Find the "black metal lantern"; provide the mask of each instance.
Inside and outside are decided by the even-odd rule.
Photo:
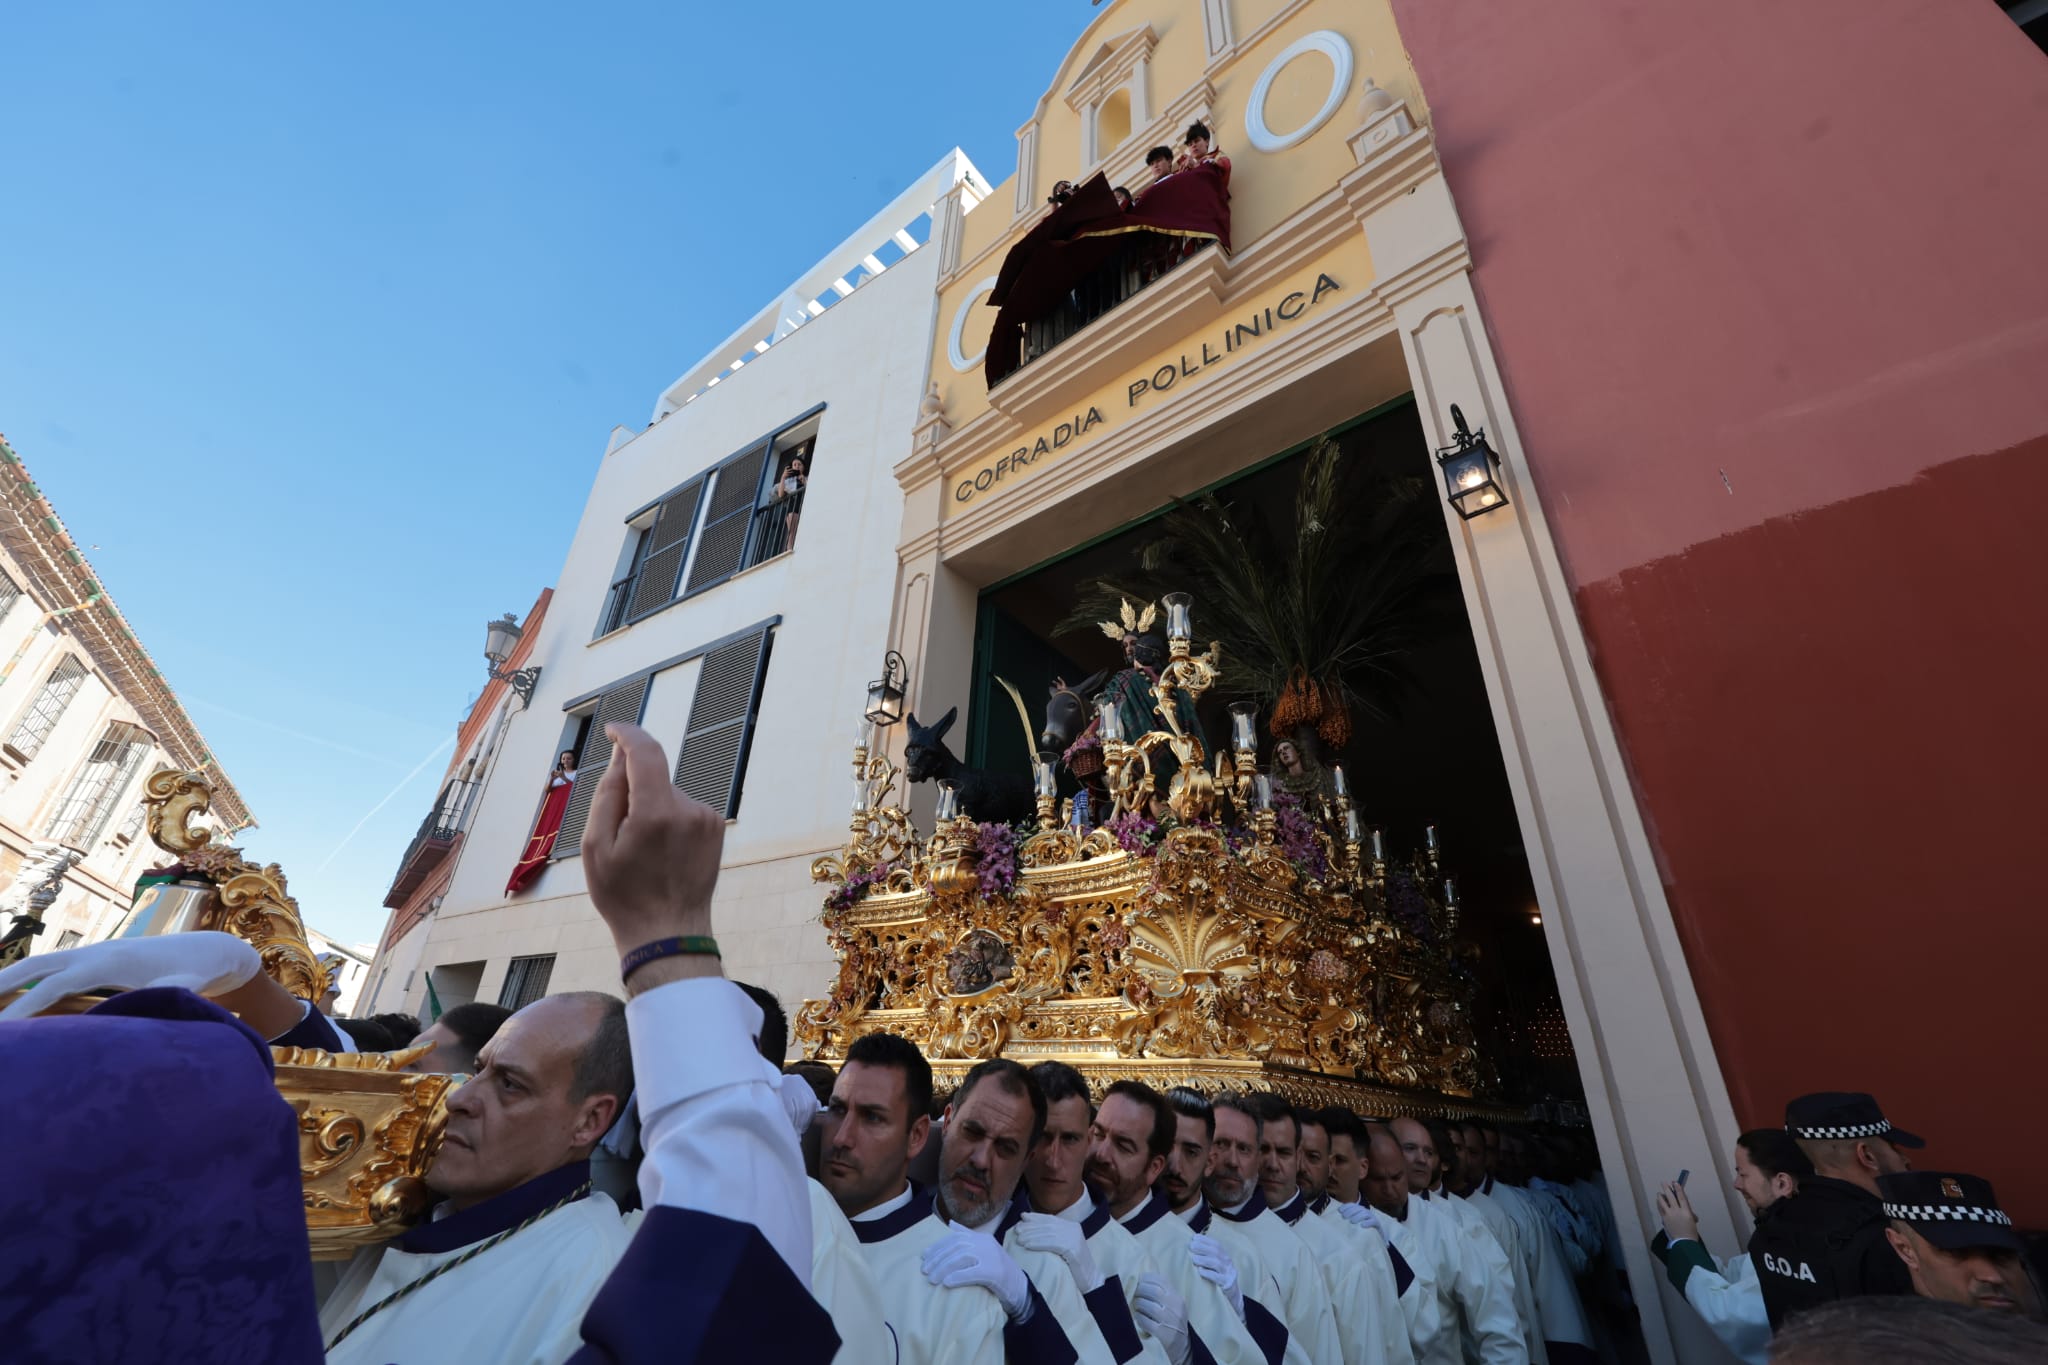
[[[506,613],[502,618],[487,622],[487,636],[485,650],[488,676],[493,680],[507,683],[522,702],[522,709],[531,703],[541,670],[538,665],[509,672],[503,670],[523,635],[523,628],[511,613]]]
[[[907,668],[901,656],[893,649],[886,653],[882,678],[871,682],[867,688],[868,705],[865,714],[866,719],[881,727],[891,726],[900,721],[904,713],[905,689],[907,681]]]
[[[1500,457],[1487,443],[1483,428],[1477,433],[1471,432],[1458,405],[1452,404],[1450,410],[1456,430],[1455,443],[1436,452],[1443,473],[1449,502],[1462,518],[1469,520],[1483,513],[1508,504],[1508,498],[1499,481]]]

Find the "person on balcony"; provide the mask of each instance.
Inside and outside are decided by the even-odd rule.
[[[506,886],[506,896],[518,895],[535,881],[550,860],[557,835],[563,821],[576,778],[576,754],[574,750],[563,750],[550,774],[546,797],[523,856],[516,865]]]
[[[782,505],[785,536],[782,548],[785,552],[794,548],[801,507],[807,483],[806,458],[800,454],[793,457],[776,482],[773,494],[774,500]]]
[[[1198,120],[1191,124],[1185,136],[1183,150],[1173,163],[1172,171],[1179,172],[1204,167],[1212,168],[1220,175],[1227,190],[1231,167],[1230,159],[1214,148],[1212,135],[1206,124]]]

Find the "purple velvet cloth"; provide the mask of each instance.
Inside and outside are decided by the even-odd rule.
[[[85,1015],[0,1023],[0,1316],[0,1356],[17,1363],[186,1362],[258,1361],[286,1365],[322,1360],[304,1215],[296,1117],[275,1087],[265,1042],[225,1011],[182,989],[128,991]]]

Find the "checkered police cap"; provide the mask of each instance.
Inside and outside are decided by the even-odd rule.
[[[1886,1118],[1874,1097],[1864,1092],[1822,1092],[1798,1097],[1786,1105],[1785,1130],[1795,1139],[1820,1141],[1866,1139],[1883,1139],[1895,1146],[1917,1148],[1924,1145],[1923,1140],[1892,1125]]]
[[[1934,1221],[1975,1221],[2010,1227],[2010,1216],[1998,1209],[1971,1206],[1903,1204],[1884,1203],[1883,1207],[1886,1217],[1909,1222]]]

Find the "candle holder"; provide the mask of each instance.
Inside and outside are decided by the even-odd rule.
[[[1356,811],[1349,808],[1348,803],[1342,814],[1342,825],[1345,843],[1345,868],[1350,879],[1354,882],[1362,881],[1361,850],[1362,834],[1361,823]]]
[[[1370,828],[1369,837],[1371,852],[1371,877],[1375,887],[1384,888],[1387,874],[1384,835],[1383,828],[1375,826]]]
[[[1426,857],[1432,874],[1439,870],[1439,856],[1440,852],[1437,828],[1433,823],[1425,827]]]
[[[1041,829],[1052,828],[1055,819],[1058,799],[1057,774],[1058,754],[1051,751],[1041,751],[1036,756],[1034,763],[1034,785],[1037,818]]]
[[[1169,648],[1174,659],[1185,659],[1189,654],[1192,636],[1191,622],[1192,598],[1186,591],[1164,594],[1160,600],[1166,611]]]

